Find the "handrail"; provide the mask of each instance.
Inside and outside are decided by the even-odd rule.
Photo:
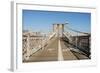
[[[64,31],[63,33],[71,42],[71,35],[70,34],[66,34]]]

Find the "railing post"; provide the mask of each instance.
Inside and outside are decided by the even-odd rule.
[[[76,31],[77,36],[76,34],[76,49],[78,46],[78,33]]]
[[[25,59],[28,60],[30,55],[30,50],[29,52],[30,46],[30,42],[29,44],[30,40],[29,34],[28,33],[27,40],[27,44],[26,48],[27,46],[26,51],[26,55]]]

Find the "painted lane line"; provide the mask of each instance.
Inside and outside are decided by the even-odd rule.
[[[58,41],[58,61],[63,61],[64,60],[62,51],[60,39]]]

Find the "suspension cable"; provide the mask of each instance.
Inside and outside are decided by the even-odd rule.
[[[66,28],[77,33],[80,33],[89,35],[89,33],[79,31],[71,28],[67,26]]]

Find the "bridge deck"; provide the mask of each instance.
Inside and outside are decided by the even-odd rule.
[[[33,54],[31,55],[33,56],[30,56],[29,60],[25,61],[26,62],[35,62],[48,61],[58,61],[59,59],[58,60],[59,55],[58,51],[59,53],[59,46],[58,41],[59,39],[58,38],[54,38],[47,46],[42,49],[41,49],[37,52]],[[60,43],[62,55],[64,60],[71,60],[84,59],[88,59],[88,57],[87,57],[83,54],[79,53],[81,52],[76,52],[70,49],[69,44],[67,44],[62,40],[60,40]]]
[[[50,44],[45,47],[43,48],[45,49],[41,49],[37,52],[31,56],[27,62],[33,62],[46,61],[57,61],[58,57],[58,42],[57,38],[53,38],[55,39],[49,43]]]
[[[64,60],[77,60],[76,56],[70,51],[70,47],[69,49],[68,46],[65,45],[63,41],[61,41],[62,50],[63,54]],[[67,43],[67,45],[68,45],[68,44]]]
[[[78,50],[78,51],[75,51],[73,50],[75,48],[71,49],[71,46],[70,46],[71,45],[62,40],[61,40],[62,50],[63,50],[63,56],[64,56],[64,60],[76,60],[79,59],[80,60],[80,59],[88,59],[88,57],[85,56],[84,54],[81,53],[81,51]],[[76,50],[77,50],[77,49]]]

